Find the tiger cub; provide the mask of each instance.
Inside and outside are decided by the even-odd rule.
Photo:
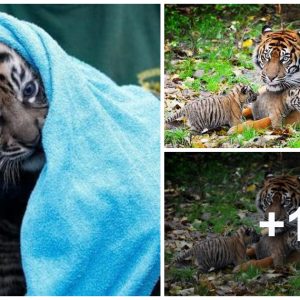
[[[42,130],[48,110],[48,104],[42,80],[38,71],[33,69],[16,51],[0,42],[0,296],[17,296],[26,294],[26,285],[21,262],[20,235],[21,222],[25,211],[28,200],[41,170],[45,162],[45,156],[42,145]]]
[[[26,291],[26,286],[23,271],[21,267],[20,244],[20,231],[19,227],[6,220],[0,220],[0,243],[1,247],[0,256],[0,295],[3,296],[19,295],[20,296],[24,295]]]
[[[187,117],[193,130],[201,132],[205,129],[212,129],[220,126],[227,125],[233,126],[242,122],[242,107],[245,103],[249,103],[255,101],[257,96],[249,86],[238,84],[227,95],[221,96],[211,96],[207,98],[202,98],[191,102],[166,120],[166,123],[170,123],[183,116]]]
[[[256,233],[254,229],[248,228],[241,226],[238,230],[233,236],[227,237],[223,236],[203,241],[198,243],[192,248],[177,257],[173,262],[173,264],[178,263],[188,258],[188,257],[192,257],[192,261],[198,268],[199,272],[206,273],[212,268],[216,269],[220,269],[229,265],[232,264],[236,266],[246,260],[246,250],[247,246],[259,241],[260,236]]]
[[[290,89],[288,92],[285,105],[284,106],[284,110],[282,114],[282,118],[284,118],[288,116],[292,111],[300,111],[300,89]]]
[[[273,258],[273,262],[274,266],[283,265],[287,258],[290,253],[294,250],[300,250],[300,242],[297,238],[297,230],[291,230],[278,235],[274,237],[270,237],[267,235],[263,236],[260,240],[255,246],[257,259],[262,259],[270,256]]]
[[[283,233],[277,235],[273,237],[266,235],[260,238],[259,242],[253,246],[257,260],[251,260],[236,267],[234,271],[247,270],[251,266],[262,267],[279,266],[283,266],[288,260],[289,255],[295,250],[297,251],[300,250],[300,242],[297,237],[297,230],[290,230]]]

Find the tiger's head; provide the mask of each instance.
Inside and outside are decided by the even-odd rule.
[[[254,62],[261,70],[261,76],[263,81],[266,85],[267,89],[272,92],[279,92],[300,85],[300,72],[299,68],[300,62],[300,35],[299,31],[286,30],[282,30],[274,32],[272,30],[269,26],[264,26],[262,32],[261,40],[260,42],[254,51],[253,58]]]
[[[38,171],[43,165],[45,159],[41,144],[41,132],[48,110],[48,103],[44,91],[43,85],[40,77],[17,52],[0,42],[0,169],[8,176],[12,179],[16,170],[22,169],[28,171]]]
[[[300,241],[298,241],[298,237],[297,230],[289,230],[291,231],[287,232],[286,241],[288,247],[293,250],[300,250]]]
[[[286,103],[291,111],[294,110],[300,111],[300,88],[296,88],[298,89],[292,89],[288,90],[288,94],[287,98]]]
[[[245,246],[252,245],[250,244],[256,243],[259,241],[261,236],[257,233],[255,229],[249,227],[243,226],[241,226],[237,231],[237,236],[239,237],[240,241],[242,241]]]
[[[242,105],[246,103],[247,104],[251,103],[255,101],[256,101],[258,94],[254,92],[252,88],[250,86],[242,84],[239,84],[235,85],[232,91],[233,95],[234,94],[236,93],[238,96],[238,100],[240,103]]]
[[[296,220],[292,222],[289,222],[289,215],[296,211],[300,205],[300,176],[291,176],[289,175],[275,176],[271,174],[268,174],[265,179],[262,187],[259,191],[256,197],[256,205],[258,209],[261,213],[264,220],[268,220],[270,211],[275,213],[275,219],[279,221],[284,221],[284,228],[276,228],[276,232],[282,232],[287,230],[291,228],[296,228]]]

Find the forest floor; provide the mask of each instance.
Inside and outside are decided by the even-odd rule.
[[[222,94],[230,89],[237,83],[249,84],[255,91],[261,86],[260,73],[254,66],[252,59],[252,54],[264,24],[269,23],[280,24],[279,18],[276,14],[274,5],[219,5],[184,6],[166,5],[165,16],[165,102],[165,117],[168,117],[191,101],[203,97]],[[170,148],[184,148],[188,147],[197,148],[231,148],[244,147],[249,148],[280,147],[287,147],[296,148],[300,147],[300,131],[295,128],[291,127],[280,130],[267,130],[257,131],[250,128],[242,134],[227,135],[228,127],[222,127],[198,135],[192,134],[184,120],[165,125],[165,147]]]

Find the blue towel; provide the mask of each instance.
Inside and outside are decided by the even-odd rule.
[[[50,104],[50,108],[43,131],[43,145],[47,160],[29,200],[22,226],[21,235],[22,261],[28,286],[28,295],[149,295],[159,275],[160,265],[160,145],[159,102],[154,96],[138,87],[132,86],[120,87],[99,71],[66,54],[46,32],[33,24],[21,21],[6,14],[0,14],[0,41],[14,48],[35,68],[40,72]]]

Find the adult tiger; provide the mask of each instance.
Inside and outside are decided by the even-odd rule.
[[[253,58],[254,62],[261,71],[261,77],[266,86],[261,90],[256,102],[251,107],[244,110],[243,115],[247,117],[253,116],[254,121],[248,121],[230,129],[229,133],[240,132],[245,128],[245,125],[259,129],[265,128],[269,126],[276,127],[282,126],[282,116],[283,115],[289,88],[300,87],[300,34],[298,31],[284,30],[273,32],[269,26],[265,26],[262,31],[261,40],[254,51]],[[296,111],[292,111],[283,121],[284,124],[294,124],[300,123],[300,112]]]
[[[297,210],[300,205],[300,176],[293,176],[287,175],[275,176],[272,174],[268,174],[265,179],[262,187],[257,194],[256,199],[256,205],[265,220],[268,220],[268,216],[270,212],[274,212],[276,220],[284,221],[284,228],[276,228],[276,232],[281,232],[286,231],[289,229],[297,229],[297,225],[296,221],[289,222],[289,215],[293,213]]]
[[[300,176],[287,176],[289,175],[275,176],[269,173],[265,179],[262,187],[259,191],[256,198],[256,206],[261,213],[264,220],[268,220],[270,211],[275,213],[275,219],[284,222],[284,227],[276,228],[276,237],[272,241],[272,248],[277,249],[277,250],[283,247],[284,242],[286,241],[287,233],[297,231],[297,219],[289,223],[289,215],[295,212],[300,205]],[[282,259],[275,249],[269,256],[266,256],[267,251],[258,254],[256,247],[253,247],[247,250],[247,256],[256,256],[259,260],[249,262],[238,267],[236,270],[243,269],[243,270],[247,269],[251,264],[259,267],[266,267],[274,265],[277,261]],[[300,251],[290,251],[285,254],[284,262],[300,262]],[[269,239],[263,242],[268,244]],[[293,250],[291,246],[289,250]]]

